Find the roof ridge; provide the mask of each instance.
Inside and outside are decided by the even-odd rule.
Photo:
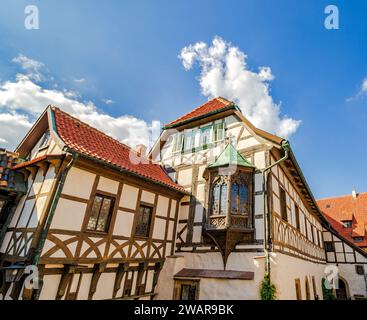
[[[50,107],[54,109],[52,110],[56,110],[71,118],[82,125],[89,128],[94,131],[104,136],[115,143],[117,143],[124,147],[130,151],[131,151],[137,156],[139,156],[143,158],[152,164],[158,165],[159,164],[155,163],[145,156],[139,155],[138,152],[126,144],[116,139],[88,124],[75,117],[56,106],[52,106]]]
[[[167,125],[174,123],[185,117],[186,117],[201,108],[208,103],[212,102],[213,101],[217,100],[226,105],[227,106],[233,105],[236,104],[232,101],[230,101],[222,97],[218,96],[219,97],[215,97],[209,100],[197,107],[176,119],[166,124]]]
[[[351,194],[346,194],[344,195],[337,196],[331,197],[322,198],[315,200],[317,201],[321,201],[333,199],[337,199],[349,197],[353,197],[353,195]],[[363,195],[367,194],[367,192],[357,192],[357,195]]]

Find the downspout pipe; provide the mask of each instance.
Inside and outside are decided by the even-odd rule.
[[[284,151],[284,155],[283,157],[267,167],[261,170],[263,181],[263,189],[264,197],[263,195],[264,218],[264,237],[265,237],[264,241],[265,263],[265,274],[270,278],[270,262],[271,240],[271,230],[270,226],[271,222],[270,203],[270,198],[271,196],[269,191],[270,189],[270,184],[269,175],[271,168],[272,168],[278,165],[289,158],[290,148],[289,142],[286,140],[284,140],[281,146]]]
[[[56,210],[57,205],[63,188],[67,174],[70,169],[78,157],[78,153],[72,153],[72,158],[63,170],[58,181],[57,185],[47,217],[46,221],[38,242],[37,248],[36,248],[33,260],[33,265],[37,266],[40,259],[42,250],[44,246],[49,229]],[[36,300],[40,292],[40,288],[36,295]]]

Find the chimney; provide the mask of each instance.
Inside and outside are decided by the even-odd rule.
[[[357,193],[355,189],[353,189],[352,192],[352,196],[353,198],[357,198]]]
[[[141,156],[145,156],[144,157],[146,156],[147,147],[143,144],[138,144],[137,146],[136,144],[136,149],[135,149],[137,153]]]

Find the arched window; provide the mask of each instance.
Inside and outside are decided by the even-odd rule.
[[[232,214],[237,214],[238,212],[238,199],[239,189],[240,189],[238,184],[237,183],[233,183],[231,187],[231,210]]]
[[[248,188],[246,184],[241,184],[239,192],[240,211],[239,214],[243,214],[245,215],[249,214],[249,201]]]
[[[227,201],[228,196],[227,189],[227,184],[222,184],[221,188],[220,205],[220,214],[226,214],[227,212],[227,207],[228,199]]]
[[[219,212],[220,194],[220,188],[221,186],[217,183],[216,183],[213,188],[212,199],[212,214],[218,214]]]
[[[227,182],[223,179],[220,177],[213,183],[212,192],[212,206],[211,215],[223,215],[227,214],[228,194],[228,189]]]
[[[245,215],[249,214],[249,194],[248,189],[247,182],[242,179],[237,179],[232,182],[231,187],[231,214],[240,214]]]
[[[240,173],[242,172],[230,176],[220,175],[214,177],[211,187],[211,208],[209,214],[210,216],[215,215],[219,215],[223,216],[228,214],[231,215],[242,215],[244,219],[251,219],[251,193],[252,175],[248,173]],[[249,222],[251,220],[245,220]]]

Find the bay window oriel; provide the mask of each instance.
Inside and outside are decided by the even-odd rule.
[[[209,208],[208,229],[212,223],[215,228],[222,227],[231,227],[233,220],[238,220],[234,226],[246,228],[252,228],[252,197],[250,193],[252,190],[253,173],[240,170],[232,175],[225,176],[221,175],[217,175],[217,172],[212,173],[212,179],[209,198],[210,198]],[[226,217],[226,221],[220,218],[222,217]],[[232,217],[237,218],[238,219],[232,219]]]
[[[222,254],[224,265],[225,267],[228,256],[234,249],[237,244],[241,242],[249,243],[253,241],[254,233],[254,227],[252,207],[253,207],[253,191],[254,171],[255,167],[240,154],[238,152],[230,142],[223,151],[216,160],[216,161],[207,167],[204,174],[208,184],[208,194],[207,213],[205,227],[205,235],[211,239],[218,247]]]

